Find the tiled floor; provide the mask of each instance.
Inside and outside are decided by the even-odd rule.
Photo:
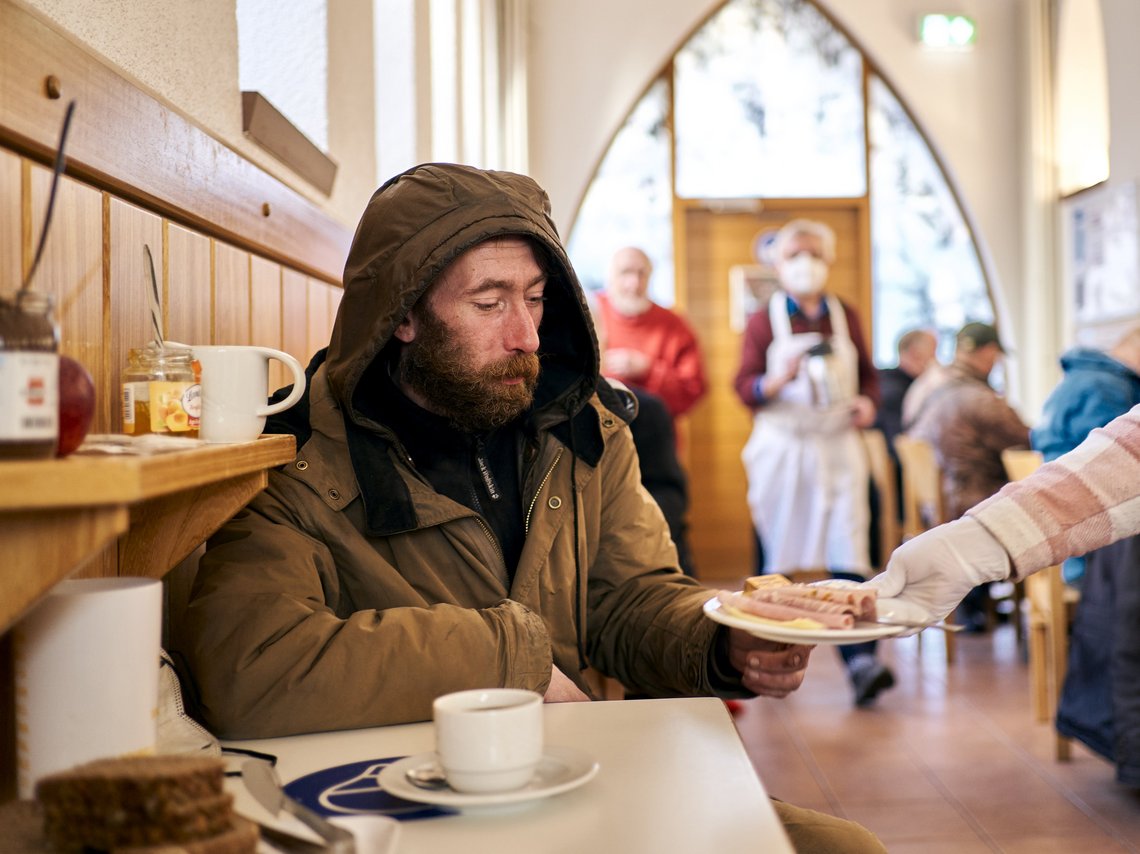
[[[1075,742],[1069,763],[1054,761],[1051,725],[1034,723],[1030,715],[1027,668],[1020,658],[1012,626],[1001,626],[991,635],[958,636],[958,659],[948,667],[937,633],[926,632],[921,648],[916,637],[880,642],[880,656],[894,668],[899,683],[868,710],[854,709],[845,673],[835,651],[821,646],[815,649],[804,686],[785,701],[762,698],[746,702],[735,722],[770,794],[789,802],[857,820],[876,832],[892,854],[971,854],[976,851],[1021,854],[1140,852],[1140,792],[1114,783],[1113,767]]]

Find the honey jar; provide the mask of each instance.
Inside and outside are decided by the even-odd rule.
[[[128,363],[122,378],[122,416],[124,433],[135,435],[158,433],[190,438],[198,438],[201,410],[200,368],[189,348],[170,346],[159,347],[152,343],[143,348],[129,350]]]

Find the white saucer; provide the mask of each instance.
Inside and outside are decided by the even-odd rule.
[[[464,793],[449,789],[431,790],[418,787],[409,782],[405,775],[408,770],[438,763],[435,751],[409,756],[388,765],[381,770],[378,779],[380,786],[390,794],[407,800],[461,809],[514,804],[545,798],[577,788],[592,779],[598,772],[600,765],[587,754],[574,748],[547,746],[533,778],[527,785],[519,789],[504,792],[484,793]]]

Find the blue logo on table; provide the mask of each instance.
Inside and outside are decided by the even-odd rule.
[[[455,814],[455,810],[422,804],[396,797],[382,788],[378,778],[384,767],[405,757],[389,757],[351,763],[320,770],[293,780],[284,787],[287,794],[312,809],[327,817],[377,814],[407,820]]]

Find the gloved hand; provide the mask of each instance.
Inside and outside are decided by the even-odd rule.
[[[878,589],[879,596],[899,598],[925,610],[932,622],[944,619],[975,586],[1008,578],[1011,571],[1010,557],[1001,544],[976,520],[967,516],[930,530],[905,543],[894,551],[886,569],[866,583]]]

